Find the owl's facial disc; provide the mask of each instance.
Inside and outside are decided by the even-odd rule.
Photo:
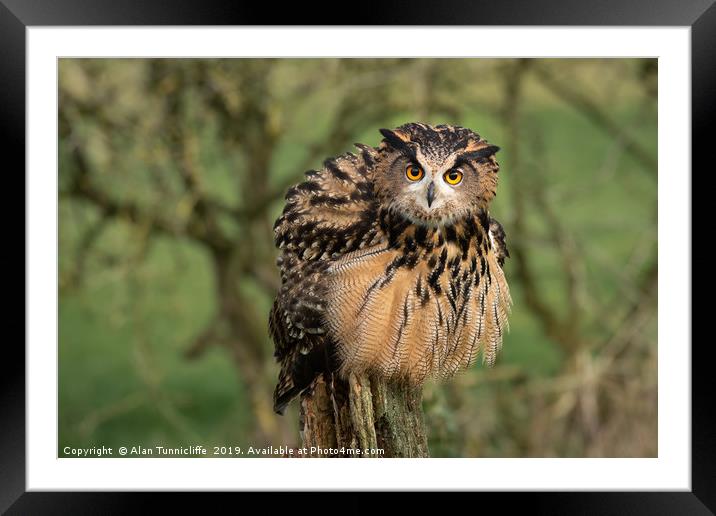
[[[452,186],[448,183],[444,177],[448,172],[444,171],[441,167],[432,169],[420,166],[424,173],[419,180],[411,180],[408,175],[407,194],[409,198],[409,204],[414,207],[405,214],[411,215],[414,222],[434,226],[439,225],[453,219],[456,214],[454,213],[458,200],[457,184]]]
[[[474,132],[455,126],[440,125],[435,127],[411,122],[394,130],[380,129],[384,139],[381,146],[383,160],[375,177],[376,192],[382,204],[416,224],[432,227],[454,224],[458,220],[470,216],[477,210],[487,208],[495,194],[498,166],[493,156],[499,150],[497,146],[487,144]]]

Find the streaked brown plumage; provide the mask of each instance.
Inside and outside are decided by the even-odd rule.
[[[492,365],[501,346],[512,299],[501,267],[508,255],[503,227],[489,216],[489,204],[495,194],[499,167],[493,155],[499,150],[468,129],[454,126],[433,126],[411,123],[390,131],[381,129],[384,139],[377,148],[357,144],[359,155],[349,153],[326,161],[322,170],[308,172],[306,181],[289,189],[285,208],[275,225],[275,240],[282,253],[278,259],[282,283],[270,316],[270,328],[281,370],[274,397],[275,410],[281,414],[290,400],[302,392],[327,367],[343,375],[364,372],[419,385],[431,375],[446,378],[474,363],[481,352],[485,363]]]

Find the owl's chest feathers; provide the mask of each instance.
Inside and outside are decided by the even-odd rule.
[[[401,222],[389,225],[384,230],[387,236],[389,250],[395,255],[382,274],[383,282],[390,282],[399,269],[412,270],[417,278],[416,291],[424,305],[430,298],[430,293],[439,296],[445,293],[449,299],[455,299],[458,295],[461,287],[467,283],[468,278],[478,278],[490,274],[489,256],[492,251],[492,243],[489,233],[489,218],[485,215],[474,218],[469,218],[454,225],[435,228],[412,225],[405,225]],[[385,226],[381,217],[381,227]]]
[[[509,308],[509,293],[502,271],[497,262],[489,234],[489,216],[481,214],[450,227],[428,228],[393,220],[381,212],[378,223],[385,237],[379,245],[345,255],[328,267],[326,326],[336,342],[345,372],[373,369],[388,377],[399,376],[418,382],[431,374],[451,375],[454,371],[471,363],[481,348],[487,361],[492,361],[506,325],[506,313]]]
[[[434,299],[441,300],[437,305],[438,324],[445,324],[448,332],[465,312],[465,306],[478,286],[490,287],[496,265],[488,228],[483,227],[478,220],[473,219],[454,226],[434,228],[397,223],[385,228],[385,245],[372,248],[366,252],[353,253],[338,261],[328,270],[338,272],[334,275],[333,288],[342,279],[347,280],[350,289],[366,281],[370,283],[363,293],[363,300],[356,315],[363,316],[368,307],[370,299],[376,292],[390,287],[396,295],[404,294],[404,305],[410,304],[413,309],[423,309]],[[448,310],[443,310],[442,304],[447,304]],[[382,217],[380,223],[384,226]]]

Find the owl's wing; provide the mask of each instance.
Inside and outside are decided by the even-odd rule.
[[[275,344],[275,356],[281,364],[280,379],[274,396],[276,409],[279,413],[290,400],[308,386],[315,376],[309,373],[318,361],[317,356],[325,354],[322,348],[327,345],[323,320],[325,292],[324,271],[331,262],[352,251],[371,245],[380,238],[376,227],[377,209],[373,192],[371,168],[376,152],[373,148],[361,146],[361,155],[347,154],[326,161],[321,170],[306,172],[307,180],[289,189],[284,210],[274,225],[275,244],[282,251],[277,262],[281,272],[282,285],[273,306],[269,321],[270,331]]]

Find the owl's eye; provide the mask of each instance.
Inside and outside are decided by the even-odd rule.
[[[409,180],[414,181],[418,181],[423,178],[424,174],[423,170],[418,165],[411,164],[406,167],[406,176]]]
[[[458,184],[462,181],[463,177],[463,173],[459,170],[453,169],[446,172],[443,177],[445,181],[449,184],[454,186]]]

